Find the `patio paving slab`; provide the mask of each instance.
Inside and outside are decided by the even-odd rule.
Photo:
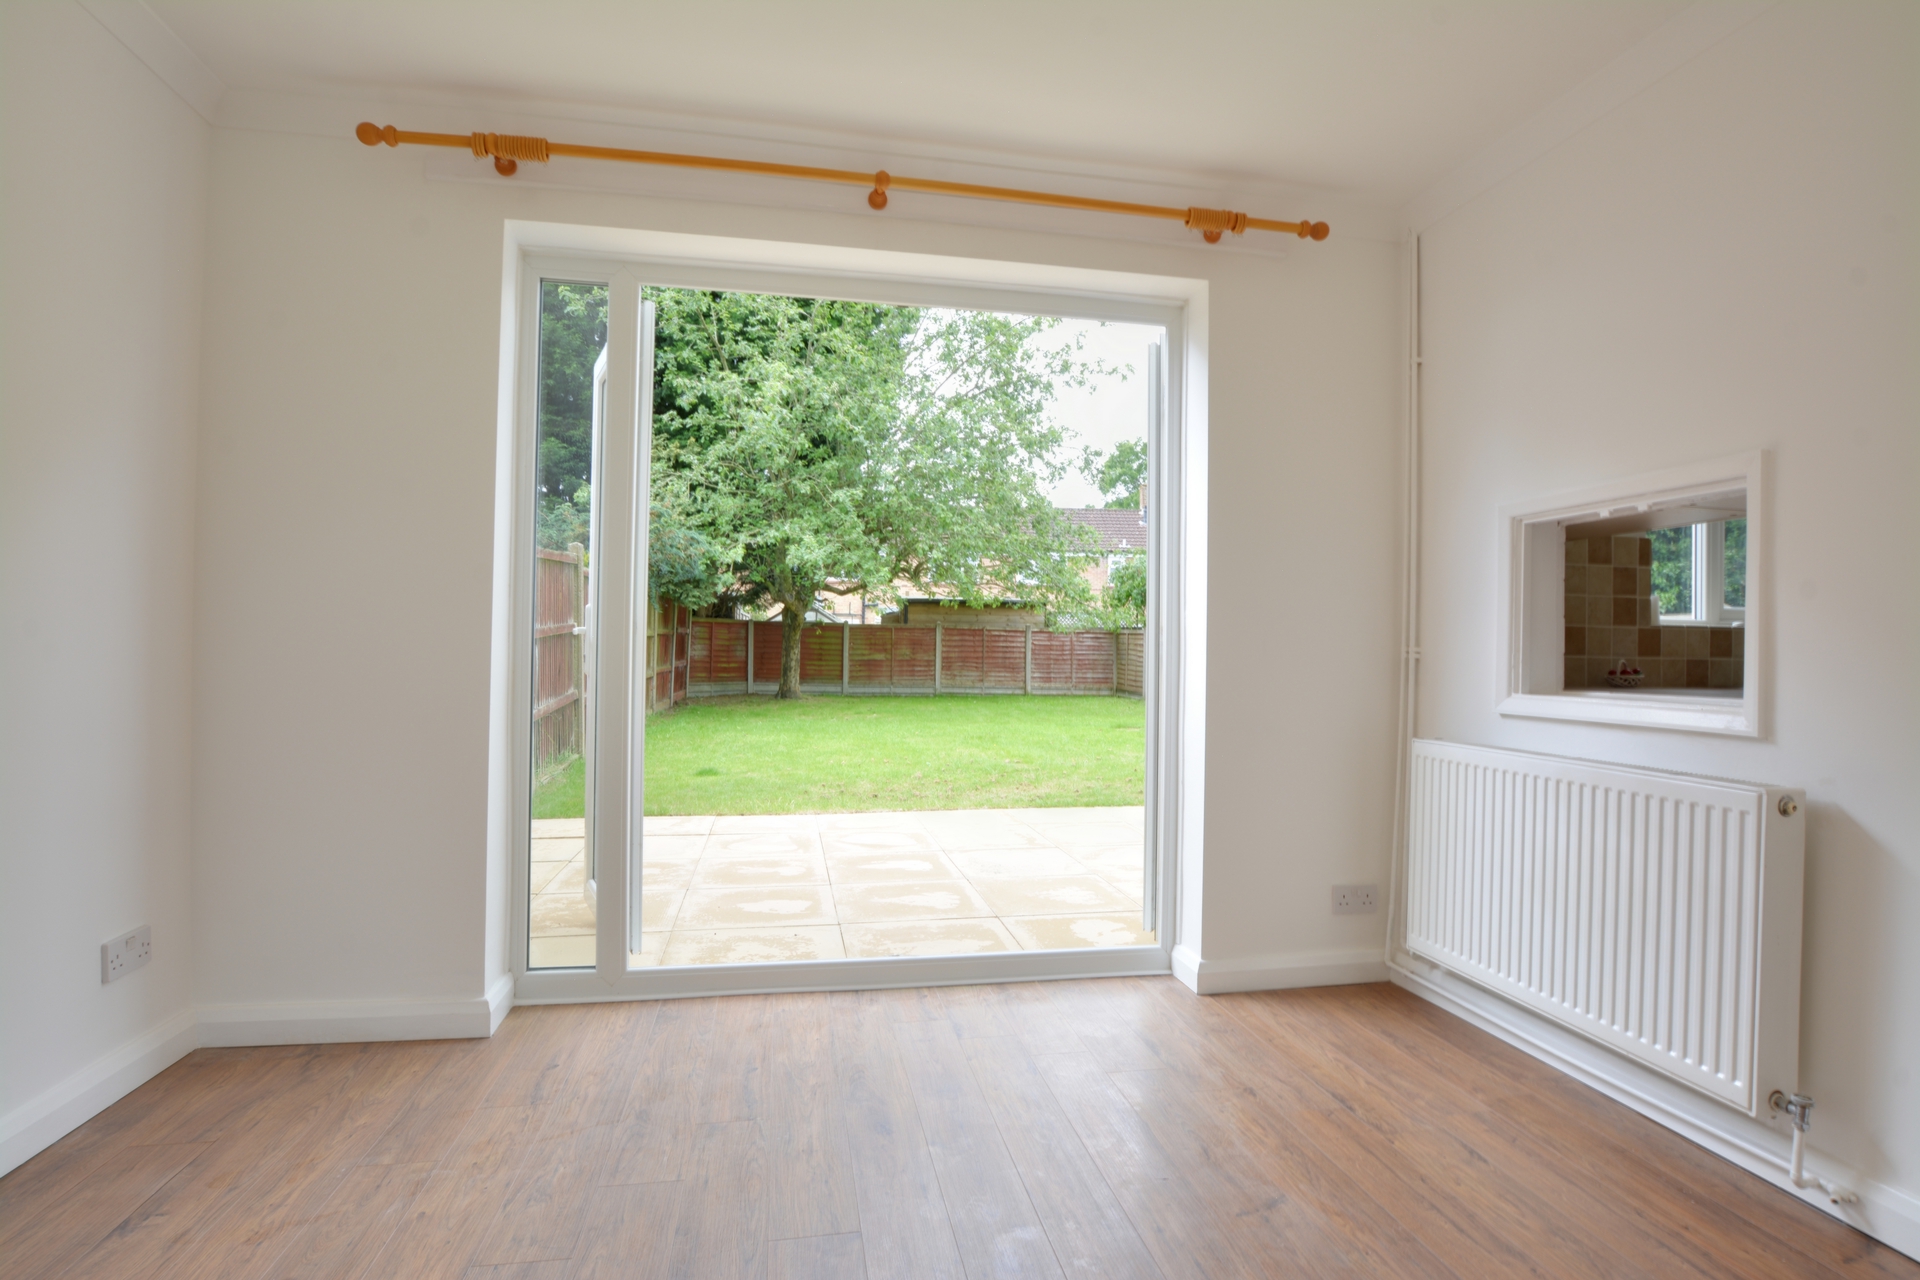
[[[629,959],[634,966],[733,963],[877,956],[931,956],[1152,944],[1153,936],[1139,928],[1145,811],[1137,807],[650,817],[643,820],[642,948]],[[585,892],[584,821],[548,818],[534,823],[531,967],[591,967],[594,962],[594,908]]]

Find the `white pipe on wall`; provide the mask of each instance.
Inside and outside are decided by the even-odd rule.
[[[1404,461],[1402,651],[1396,752],[1397,766],[1393,839],[1387,889],[1388,936],[1385,945],[1386,960],[1391,964],[1405,937],[1402,886],[1407,857],[1407,812],[1412,762],[1411,744],[1416,734],[1419,664],[1421,424],[1421,383],[1422,363],[1419,234],[1408,234],[1404,264],[1407,356]]]

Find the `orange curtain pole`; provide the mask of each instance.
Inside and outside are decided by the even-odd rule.
[[[890,189],[959,196],[1178,221],[1201,232],[1207,243],[1218,243],[1224,233],[1242,234],[1249,229],[1284,233],[1317,241],[1326,239],[1330,230],[1326,222],[1288,221],[1254,218],[1242,212],[1194,207],[1183,208],[1098,199],[1019,189],[895,176],[884,171],[868,172],[739,160],[717,157],[559,143],[536,137],[482,133],[466,135],[406,131],[360,123],[355,134],[367,146],[425,145],[467,150],[477,158],[491,157],[498,173],[512,177],[522,160],[544,163],[555,156],[769,175],[869,187],[868,204],[876,210],[887,208]]]

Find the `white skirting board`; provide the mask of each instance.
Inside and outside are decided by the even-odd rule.
[[[1388,980],[1388,968],[1378,948],[1265,956],[1228,960],[1207,960],[1186,947],[1177,945],[1172,952],[1173,973],[1185,986],[1202,995],[1381,982]]]
[[[1810,1149],[1806,1160],[1808,1171],[1853,1190],[1859,1199],[1855,1205],[1833,1205],[1824,1194],[1792,1187],[1788,1174],[1790,1139],[1783,1130],[1745,1117],[1567,1029],[1420,958],[1402,953],[1390,967],[1392,981],[1779,1187],[1904,1254],[1920,1260],[1920,1198],[1873,1180]]]
[[[426,1039],[481,1038],[490,1036],[513,1004],[513,979],[502,975],[482,998],[432,1002],[338,1002],[206,1007],[183,1010],[160,1025],[104,1056],[0,1118],[0,1176],[11,1171],[197,1048]]]
[[[0,1175],[4,1175],[169,1067],[200,1044],[194,1010],[185,1009],[144,1034],[101,1057],[67,1079],[0,1117]]]

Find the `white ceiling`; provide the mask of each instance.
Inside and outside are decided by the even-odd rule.
[[[1192,0],[1154,4],[1115,0],[704,0],[671,4],[642,0],[148,0],[152,9],[228,88],[329,94],[402,89],[522,102],[534,100],[710,116],[740,124],[793,126],[1055,159],[1297,184],[1396,206],[1593,74],[1685,8],[1684,0]]]

